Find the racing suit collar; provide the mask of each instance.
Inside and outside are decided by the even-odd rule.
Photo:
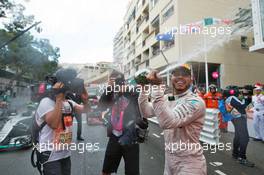
[[[192,92],[191,91],[189,88],[188,90],[187,90],[184,92],[180,94],[174,95],[176,99],[183,97]]]

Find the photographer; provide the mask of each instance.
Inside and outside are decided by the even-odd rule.
[[[79,105],[73,101],[66,99],[65,94],[70,90],[69,86],[64,85],[72,79],[64,78],[60,77],[60,72],[56,72],[56,80],[52,81],[53,86],[48,95],[41,100],[34,117],[33,122],[32,132],[34,147],[31,157],[32,165],[38,168],[40,174],[49,175],[71,175],[71,167],[70,152],[69,148],[72,141],[72,136],[73,114],[74,111],[80,113],[84,109],[83,105]],[[37,158],[36,164],[33,159],[36,152]]]
[[[229,86],[226,91],[225,89],[224,95],[228,97],[225,101],[227,112],[229,112],[232,116],[233,117],[232,122],[234,126],[235,131],[235,135],[233,141],[233,151],[232,155],[235,160],[238,160],[239,163],[246,166],[250,167],[254,167],[254,163],[253,163],[249,161],[248,160],[246,156],[246,152],[249,140],[249,135],[247,125],[247,117],[246,110],[250,102],[250,100],[248,99],[244,99],[242,93],[240,93],[238,87],[234,86]]]
[[[125,83],[124,75],[121,72],[113,71],[109,78],[108,87],[102,95],[99,102],[101,109],[106,110],[108,107],[110,110],[110,117],[108,126],[107,130],[109,139],[106,150],[103,167],[102,175],[109,175],[112,173],[116,173],[122,157],[124,158],[125,166],[125,175],[139,175],[139,149],[137,129],[136,130],[137,123],[147,126],[147,122],[141,121],[141,116],[139,110],[137,99],[138,99],[138,94],[131,92],[126,92],[127,90]]]
[[[85,105],[85,109],[87,109],[88,105],[88,94],[84,86],[84,81],[81,79],[75,77],[77,77],[77,73],[75,69],[69,68],[65,69],[61,68],[63,69],[58,70],[56,74],[56,78],[63,81],[63,82],[67,83],[67,88],[69,89],[66,95],[66,99],[68,99],[72,100],[78,104],[80,105],[81,104]],[[84,140],[82,136],[82,113],[78,113],[74,112],[74,116],[77,122],[77,140],[82,141]]]

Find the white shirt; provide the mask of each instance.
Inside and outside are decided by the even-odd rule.
[[[254,109],[256,112],[258,108],[258,110],[263,110],[264,112],[264,95],[262,94],[258,94],[260,95],[255,95],[252,97],[252,101],[254,108]]]
[[[49,162],[66,158],[70,156],[70,150],[55,150],[54,147],[54,139],[56,132],[51,128],[47,125],[45,125],[39,134],[39,138],[40,150],[41,152],[48,151],[52,151],[52,152],[48,161]],[[37,110],[36,114],[36,118],[37,122],[39,125],[43,122],[44,122],[44,115],[53,110],[54,110],[55,106],[55,102],[49,98],[43,98],[40,103]],[[62,113],[71,113],[71,109],[70,105],[67,101],[63,101]],[[76,104],[74,101],[68,100],[72,103],[72,104],[74,108]],[[72,132],[72,125],[68,128],[68,132]]]

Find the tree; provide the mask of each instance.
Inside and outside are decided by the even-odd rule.
[[[36,80],[42,80],[46,74],[52,74],[57,69],[58,65],[58,59],[60,56],[59,52],[59,48],[53,47],[50,43],[48,39],[36,39],[29,31],[10,43],[0,50],[0,69],[5,69],[7,65],[8,67],[16,72],[16,76],[12,80],[18,80],[24,76]],[[7,22],[3,22],[4,28],[0,30],[0,45],[1,45],[12,38],[20,34],[29,26],[36,22],[33,15],[26,16],[24,15],[25,7],[20,4],[16,4],[12,1],[8,0],[0,0],[0,8],[1,6],[0,15],[0,19],[9,16],[11,21]],[[41,31],[40,27],[35,29],[39,32]]]
[[[59,52],[59,48],[55,47],[55,48],[50,44],[49,40],[45,39],[37,40],[31,34],[25,34],[19,38],[15,41],[11,43],[6,47],[4,52],[0,56],[0,64],[7,66],[12,69],[17,73],[16,77],[13,79],[20,79],[23,75],[33,79],[38,80],[43,79],[44,76],[49,73],[53,73],[56,69],[58,64],[58,59],[60,55]]]
[[[0,0],[0,18],[6,17],[6,11],[11,10],[14,5],[13,4],[13,3],[8,0]]]

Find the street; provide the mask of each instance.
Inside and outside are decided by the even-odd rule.
[[[76,0],[45,0],[41,1],[25,0],[0,0],[0,175],[39,175],[38,169],[32,166],[31,155],[35,145],[41,153],[34,152],[35,159],[42,163],[49,159],[51,163],[45,166],[45,174],[49,174],[46,170],[59,175],[69,172],[69,160],[69,151],[62,150],[60,146],[71,151],[71,175],[101,175],[108,141],[107,132],[116,136],[110,139],[107,154],[111,154],[107,160],[103,171],[116,170],[115,159],[123,155],[129,160],[138,159],[138,145],[131,145],[136,142],[146,141],[140,144],[139,167],[140,175],[163,175],[165,162],[170,172],[165,175],[187,174],[196,174],[195,171],[205,174],[205,164],[202,149],[206,160],[207,175],[264,175],[264,58],[264,0],[230,0],[226,1],[216,0],[197,1],[193,0],[98,0],[94,1]],[[128,161],[130,166],[126,167],[122,159],[116,175],[125,175],[125,171],[138,171],[138,166],[133,166],[134,162]],[[163,129],[167,127],[167,131],[161,130],[158,119]],[[124,148],[118,144],[127,144]],[[146,121],[148,116],[149,124],[149,128]],[[145,139],[148,128],[148,137]],[[82,135],[80,129],[82,125]]]
[[[72,175],[99,175],[103,164],[104,153],[106,148],[107,139],[106,134],[106,128],[103,126],[95,126],[87,125],[85,120],[83,120],[83,135],[85,139],[85,144],[90,146],[84,153],[81,147],[77,150],[72,152]],[[209,175],[234,175],[232,174],[241,175],[264,175],[264,168],[262,164],[264,157],[262,153],[264,150],[263,143],[258,143],[251,141],[248,148],[248,158],[258,165],[254,168],[249,168],[241,165],[234,161],[231,156],[231,151],[218,151],[214,154],[212,149],[205,152],[207,162],[208,172]],[[141,144],[140,157],[140,171],[142,175],[163,175],[164,159],[164,142],[161,129],[159,128],[157,124],[150,122],[150,131],[147,143]],[[30,159],[31,150],[29,148],[28,150],[24,150],[0,153],[0,167],[1,175],[16,175],[20,174],[27,175],[31,174],[36,175],[39,173],[31,166]],[[227,133],[222,136],[222,142],[229,142],[232,140],[233,134]],[[122,161],[118,170],[118,175],[124,175],[124,164]],[[93,145],[98,142],[99,149],[92,149],[91,145]],[[76,132],[74,132],[74,142],[76,142]],[[75,122],[74,130],[76,131],[76,124]]]

